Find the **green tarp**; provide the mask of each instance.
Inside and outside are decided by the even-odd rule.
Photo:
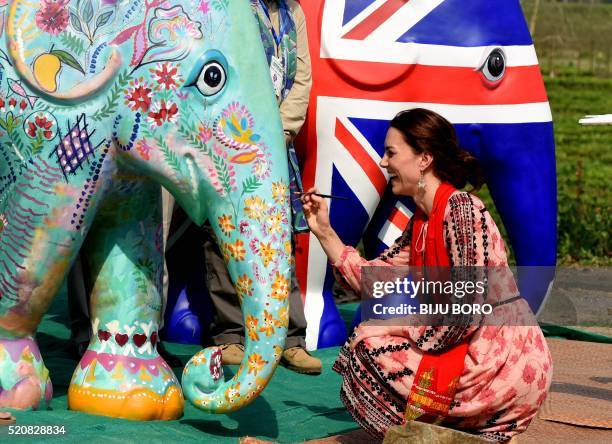
[[[113,443],[202,442],[207,443],[236,442],[238,437],[252,436],[284,443],[292,443],[339,434],[358,428],[339,400],[340,376],[330,369],[338,352],[338,347],[319,350],[313,353],[323,361],[323,373],[319,376],[301,375],[279,367],[267,388],[250,406],[229,415],[215,415],[203,413],[187,403],[183,418],[175,421],[138,422],[95,416],[67,410],[66,394],[70,379],[77,362],[70,354],[70,346],[65,297],[59,295],[39,328],[38,338],[46,365],[50,371],[55,391],[51,410],[46,411],[14,412],[18,424],[49,425],[64,425],[66,435],[57,437],[41,436],[19,438],[19,442],[57,441],[91,443]],[[547,335],[572,339],[612,343],[612,338],[585,332],[572,328],[548,325],[542,327]],[[175,344],[168,344],[168,350],[181,358],[184,364],[200,347]],[[340,312],[348,327],[359,304],[352,303],[339,306]],[[0,431],[0,442],[6,442],[7,427]],[[238,367],[225,367],[227,378]],[[175,369],[176,374],[180,374],[180,369]],[[11,442],[18,438],[13,436]]]
[[[66,435],[56,437],[44,436],[21,438],[16,442],[33,442],[50,441],[92,443],[158,443],[197,442],[208,443],[237,442],[237,437],[254,436],[283,443],[291,443],[338,434],[358,428],[339,400],[340,376],[330,369],[338,352],[338,347],[320,350],[313,353],[323,361],[323,373],[318,376],[301,375],[281,367],[277,369],[270,383],[258,398],[245,408],[229,415],[216,415],[203,413],[186,402],[184,417],[175,421],[138,422],[91,415],[67,410],[67,390],[72,373],[77,363],[70,354],[70,347],[65,298],[58,296],[51,309],[42,322],[37,336],[46,365],[50,372],[54,387],[54,395],[50,411],[13,411],[17,424],[50,425],[65,425]],[[168,350],[177,355],[184,363],[201,348],[194,346],[167,344]],[[7,428],[0,428],[0,442],[13,442],[14,436],[7,440]],[[225,367],[228,378],[238,366]],[[180,375],[181,369],[175,369],[175,374]]]

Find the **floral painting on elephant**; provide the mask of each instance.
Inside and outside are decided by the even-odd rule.
[[[79,252],[93,277],[91,304],[93,337],[72,378],[68,395],[69,408],[90,413],[134,419],[172,419],[182,416],[183,395],[198,407],[211,412],[229,412],[250,403],[267,384],[280,357],[287,326],[290,241],[289,237],[287,160],[279,113],[250,1],[100,0],[13,0],[0,5],[3,41],[0,53],[0,407],[43,408],[52,400],[52,385],[33,334]],[[161,185],[171,192],[195,224],[211,221],[239,294],[249,331],[244,362],[231,380],[224,381],[218,348],[210,348],[195,355],[184,369],[182,388],[169,366],[157,353],[163,257],[161,227]]]

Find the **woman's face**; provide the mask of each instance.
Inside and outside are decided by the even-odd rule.
[[[392,192],[397,195],[416,196],[421,171],[420,167],[423,155],[415,153],[413,149],[405,140],[401,132],[394,128],[389,128],[385,141],[385,153],[380,163],[381,167],[386,169],[390,177],[390,183],[392,187]]]

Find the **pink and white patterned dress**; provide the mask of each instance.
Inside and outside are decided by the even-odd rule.
[[[497,308],[505,310],[506,325],[468,326],[459,334],[448,332],[455,327],[404,327],[402,336],[380,336],[370,337],[361,342],[352,350],[349,346],[350,338],[342,348],[333,368],[342,375],[341,399],[356,421],[373,436],[381,438],[389,427],[403,423],[408,396],[424,352],[442,351],[455,341],[467,339],[469,343],[464,369],[459,379],[454,400],[443,425],[478,435],[490,441],[505,441],[526,430],[546,396],[552,380],[552,363],[547,344],[526,302],[522,298]],[[507,266],[505,245],[497,227],[484,205],[477,197],[464,192],[455,192],[449,199],[444,218],[445,241],[452,266]],[[334,267],[344,281],[359,291],[362,266],[407,265],[410,257],[410,242],[398,242],[380,256],[386,259],[364,260],[353,247],[346,247]],[[516,286],[510,275],[507,287]]]

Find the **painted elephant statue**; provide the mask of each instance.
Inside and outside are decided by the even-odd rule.
[[[94,335],[71,380],[67,398],[70,410],[140,420],[180,418],[185,397],[201,410],[217,413],[232,411],[251,402],[268,383],[280,358],[288,321],[289,238],[287,161],[282,127],[257,24],[249,0],[180,1],[170,0],[16,0],[0,5],[3,40],[0,63],[0,407],[41,408],[50,402],[53,387],[33,335],[79,251],[92,276],[91,309]],[[224,382],[220,350],[212,347],[193,356],[183,371],[182,386],[156,349],[160,319],[162,270],[161,185],[170,192],[198,226],[209,219],[242,302],[247,333],[245,359],[232,379]]]
[[[556,174],[552,117],[534,46],[518,0],[489,1],[483,0],[314,0],[301,3],[306,16],[312,60],[313,86],[307,120],[297,144],[302,163],[304,188],[316,186],[324,193],[346,196],[350,200],[332,200],[330,204],[331,222],[345,243],[356,246],[362,239],[367,255],[375,256],[398,237],[408,222],[415,204],[410,199],[399,199],[389,193],[387,173],[379,167],[388,123],[397,112],[408,108],[425,107],[440,113],[455,125],[461,145],[480,159],[492,197],[508,234],[519,270],[521,292],[536,313],[542,306],[553,278],[556,259]],[[306,341],[310,349],[341,344],[346,338],[345,326],[336,309],[332,293],[333,275],[324,253],[315,237],[301,234],[296,245],[296,274],[305,298],[305,309],[308,326]]]

